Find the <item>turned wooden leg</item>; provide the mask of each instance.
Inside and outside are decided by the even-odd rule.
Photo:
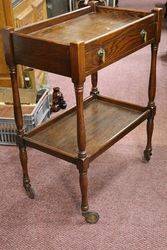
[[[79,173],[79,179],[81,192],[82,198],[81,208],[82,214],[85,219],[86,222],[92,224],[96,224],[99,219],[99,215],[98,213],[93,211],[89,211],[88,198],[88,177],[89,159],[87,158],[83,159],[85,160],[80,161],[77,167],[78,167]]]
[[[27,194],[29,198],[34,199],[35,193],[34,195],[34,191],[31,186],[29,177],[28,173],[27,162],[27,153],[26,148],[24,145],[23,147],[19,146],[20,160],[22,166],[23,176],[23,187],[24,187]]]
[[[82,198],[81,208],[82,212],[84,212],[88,211],[89,207],[88,202],[88,175],[87,177],[89,164],[88,160],[85,161],[81,161],[81,163],[77,165],[79,172],[79,180],[81,192]]]
[[[144,151],[144,158],[147,162],[150,160],[152,153],[152,138],[154,126],[154,119],[156,112],[156,108],[154,100],[155,99],[156,91],[156,69],[157,55],[158,45],[156,44],[152,44],[151,47],[152,54],[151,59],[151,64],[150,77],[148,95],[149,99],[148,106],[149,110],[150,108],[150,112],[148,116],[147,127],[147,143],[146,148]]]
[[[155,110],[152,110],[152,112],[153,112],[149,117],[147,123],[147,142],[146,149],[144,151],[144,158],[147,162],[151,159],[152,153],[152,138],[154,126],[154,115],[153,113],[155,113]]]
[[[93,224],[97,222],[99,218],[99,217],[98,213],[89,211],[88,200],[88,178],[87,173],[89,165],[89,158],[87,157],[86,150],[86,136],[84,120],[84,116],[83,97],[83,87],[75,87],[76,93],[77,113],[77,121],[78,149],[78,164],[77,166],[79,171],[80,177],[79,177],[81,193],[82,195],[82,201],[81,206],[82,214],[85,218],[86,222]]]
[[[82,197],[82,205],[81,203],[82,214],[85,218],[86,222],[91,223],[95,223],[99,220],[99,216],[98,214],[94,212],[90,212],[88,209],[88,199],[87,195],[88,191],[88,181],[87,172],[89,165],[89,159],[86,152],[86,136],[84,116],[84,108],[83,93],[85,78],[85,46],[84,42],[80,42],[82,43],[76,43],[78,44],[72,43],[70,45],[70,55],[72,80],[74,84],[75,89],[76,101],[77,126],[77,140],[78,148],[77,167],[79,171],[80,175],[79,179]]]
[[[13,101],[14,113],[15,121],[17,129],[17,146],[19,147],[20,157],[20,161],[22,166],[23,174],[23,185],[27,193],[30,198],[34,198],[34,193],[32,189],[30,184],[30,180],[28,175],[27,162],[27,154],[25,145],[23,137],[24,137],[23,118],[20,99],[18,83],[17,78],[17,70],[14,57],[13,44],[12,36],[11,33],[15,29],[11,28],[6,28],[8,29],[3,30],[3,36],[5,56],[6,62],[9,68],[9,71],[11,80],[13,97]]]
[[[16,68],[14,65],[13,67],[9,67],[12,85],[13,93],[14,110],[15,120],[17,128],[17,144],[19,148],[20,156],[20,161],[22,166],[23,176],[23,185],[27,194],[29,198],[33,199],[34,197],[34,192],[32,188],[31,187],[30,180],[28,175],[27,162],[27,154],[26,149],[23,138],[24,134],[23,123],[23,119],[21,106],[19,93],[17,79]]]
[[[98,77],[98,72],[97,72],[91,75],[91,77],[92,89],[90,93],[92,96],[92,94],[95,95],[99,94],[98,87],[97,89]]]
[[[76,86],[75,89],[76,98],[77,114],[77,132],[78,150],[78,158],[85,158],[87,156],[86,153],[86,133],[85,129],[84,114],[83,96],[83,86]]]

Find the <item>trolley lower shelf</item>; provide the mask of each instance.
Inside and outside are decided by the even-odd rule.
[[[86,133],[86,151],[91,161],[137,126],[147,118],[149,113],[149,109],[135,105],[115,100],[106,97],[100,96],[95,97],[91,96],[84,101],[84,109]],[[24,139],[27,145],[33,147],[42,151],[67,160],[74,164],[78,156],[77,139],[76,107],[74,107],[57,117],[52,119],[39,127],[35,129],[24,137]]]

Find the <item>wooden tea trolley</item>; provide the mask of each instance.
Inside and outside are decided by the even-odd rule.
[[[14,110],[18,133],[17,142],[19,148],[21,164],[23,169],[23,185],[29,197],[34,199],[34,193],[30,183],[27,166],[27,156],[26,147],[29,146],[72,163],[76,165],[79,171],[79,176],[82,199],[82,214],[88,223],[96,223],[99,218],[98,213],[89,211],[87,194],[88,190],[88,171],[89,163],[145,120],[147,119],[147,144],[144,153],[145,160],[149,162],[152,151],[152,146],[151,142],[153,130],[153,124],[156,107],[154,101],[156,89],[156,64],[158,44],[160,40],[162,9],[155,9],[150,12],[146,12],[124,9],[117,9],[109,7],[100,6],[97,1],[89,1],[90,5],[82,9],[15,30],[9,28],[3,31],[6,60],[9,67],[13,90],[14,106]],[[24,130],[21,106],[19,96],[16,69],[17,64],[23,65],[58,74],[72,78],[74,85],[76,97],[76,106],[70,109],[57,117],[50,120],[29,133],[25,134]],[[149,98],[148,105],[144,107],[112,99],[101,95],[98,90],[97,85],[98,78],[97,72],[101,69],[134,52],[148,45],[151,44],[152,59],[151,60],[151,69],[148,94]],[[87,99],[83,100],[84,83],[87,76],[91,75],[92,85],[91,95]]]

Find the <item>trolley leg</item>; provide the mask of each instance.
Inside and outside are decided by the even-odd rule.
[[[152,153],[152,138],[154,126],[154,119],[156,112],[156,108],[154,100],[155,99],[156,91],[156,70],[157,54],[158,46],[155,42],[155,44],[151,44],[151,50],[152,54],[151,59],[151,64],[150,77],[148,94],[149,98],[148,107],[150,110],[150,112],[148,116],[147,127],[147,143],[146,148],[144,151],[144,158],[147,162],[150,160]]]
[[[22,111],[21,106],[19,92],[17,79],[16,66],[11,66],[13,67],[9,67],[12,85],[13,94],[14,110],[15,120],[17,128],[17,144],[19,148],[20,156],[20,161],[22,166],[23,176],[23,185],[27,194],[29,198],[33,199],[34,197],[34,192],[32,188],[31,187],[30,181],[28,173],[27,162],[27,156],[26,147],[24,143],[23,136],[24,136],[23,121]]]
[[[90,224],[96,224],[99,219],[99,215],[98,213],[93,211],[89,211],[88,198],[88,177],[89,159],[87,158],[83,160],[80,160],[80,162],[77,167],[78,167],[79,173],[80,191],[81,189],[82,200],[81,207],[82,215],[85,219],[86,222]]]
[[[78,147],[77,168],[78,168],[80,177],[79,177],[81,193],[82,195],[82,205],[81,203],[82,214],[85,218],[86,222],[91,223],[95,223],[97,222],[99,218],[98,214],[94,212],[90,212],[88,209],[88,199],[87,195],[88,191],[88,180],[87,173],[89,165],[89,157],[87,156],[86,147],[86,134],[84,114],[84,103],[83,96],[85,77],[85,46],[84,42],[83,42],[75,44],[71,42],[70,47],[71,69],[72,76],[72,80],[74,84],[75,89],[76,103],[77,128],[77,143]]]
[[[83,87],[79,86],[81,87],[76,86],[75,89],[76,96],[77,110],[77,124],[78,144],[78,151],[79,149],[78,156],[78,165],[77,165],[79,172],[80,176],[79,180],[80,182],[80,186],[82,197],[82,202],[81,206],[82,214],[85,218],[86,222],[92,224],[96,223],[98,221],[99,217],[98,213],[89,211],[88,200],[88,194],[87,196],[88,190],[88,178],[87,173],[89,165],[89,158],[87,157],[86,150],[86,136],[84,120],[83,97]]]
[[[154,120],[155,110],[154,108],[151,112],[149,118],[148,116],[147,127],[147,142],[146,149],[144,151],[144,159],[146,162],[150,161],[152,154],[152,138],[154,127]]]
[[[34,199],[35,194],[33,188],[31,186],[29,177],[28,173],[27,162],[27,154],[26,147],[24,146],[19,146],[19,150],[20,160],[23,172],[23,186],[29,198]]]

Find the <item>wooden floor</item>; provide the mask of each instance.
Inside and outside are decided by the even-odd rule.
[[[110,103],[97,99],[95,99],[85,104],[85,109],[86,137],[87,137],[86,144],[87,144],[86,149],[88,155],[92,155],[99,150],[100,147],[107,143],[109,139],[113,138],[115,136],[137,119],[143,113],[140,111],[129,109]],[[41,130],[30,136],[31,140],[37,143],[41,143],[64,151],[71,154],[75,157],[77,156],[77,146],[76,111],[73,111],[72,113],[58,120],[46,127],[46,126]]]
[[[129,15],[125,14],[119,15],[117,13],[113,12],[99,12],[95,13],[90,13],[59,24],[53,25],[55,26],[45,28],[35,32],[29,34],[37,38],[41,38],[46,40],[53,41],[60,44],[70,44],[70,42],[84,41],[85,42],[90,40],[96,37],[102,35],[107,33],[105,32],[113,31],[118,28],[123,26],[131,22],[139,19],[139,17],[137,16]]]

